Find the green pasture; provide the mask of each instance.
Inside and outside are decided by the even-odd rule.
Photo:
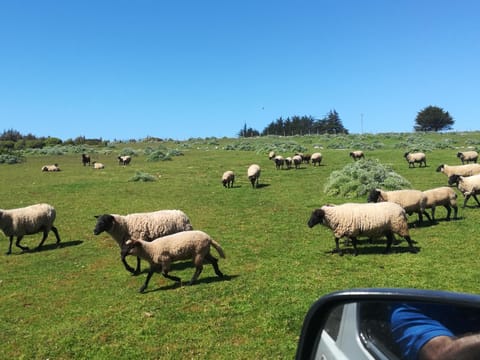
[[[385,238],[369,243],[361,239],[357,258],[348,249],[343,257],[330,253],[334,245],[332,231],[320,226],[309,229],[306,224],[312,210],[326,203],[365,202],[366,198],[327,197],[323,190],[330,173],[352,162],[348,155],[351,150],[363,147],[367,158],[374,158],[391,167],[420,190],[446,185],[446,177],[434,170],[440,163],[461,164],[455,153],[468,147],[479,148],[480,133],[429,134],[398,134],[340,136],[271,137],[250,139],[192,139],[181,142],[168,141],[153,143],[138,142],[113,143],[104,148],[86,148],[92,158],[105,164],[104,171],[82,166],[79,152],[26,152],[24,162],[14,165],[0,164],[0,208],[9,209],[47,201],[57,209],[56,225],[62,239],[62,247],[53,246],[55,237],[51,234],[42,251],[21,253],[14,245],[12,255],[7,256],[8,238],[0,234],[0,326],[1,358],[20,359],[293,359],[303,319],[310,305],[321,296],[332,291],[357,287],[399,287],[437,289],[473,293],[478,293],[480,243],[479,236],[480,210],[472,198],[465,209],[461,208],[463,196],[459,193],[459,220],[443,221],[446,211],[442,207],[436,211],[437,223],[418,225],[416,214],[410,217],[411,235],[420,251],[416,254],[408,253],[405,241],[399,241],[388,255],[383,254]],[[219,260],[220,269],[229,276],[218,279],[208,264],[196,285],[179,287],[160,275],[154,275],[145,294],[137,293],[147,274],[132,277],[121,265],[118,246],[106,233],[94,237],[95,215],[106,213],[126,214],[160,209],[181,209],[189,215],[194,228],[206,231],[222,245],[228,258]],[[287,157],[298,149],[311,153],[319,150],[325,156],[321,166],[302,165],[300,169],[278,170],[266,156],[270,148]],[[416,148],[427,152],[427,168],[409,168],[402,153]],[[262,168],[259,188],[253,190],[246,176],[247,166],[257,162]],[[187,262],[174,265],[172,274],[189,281],[195,269]],[[164,161],[149,161],[148,154],[158,148],[174,151],[175,155]],[[233,189],[223,188],[220,181],[222,173],[231,169],[237,174]],[[127,148],[134,153],[131,165],[124,167],[117,165],[116,157]],[[38,234],[25,237],[22,243],[34,249],[42,236]],[[62,171],[57,173],[40,172],[41,166],[57,162]],[[138,172],[152,175],[156,181],[130,181]]]

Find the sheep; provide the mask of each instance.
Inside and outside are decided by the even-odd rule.
[[[356,150],[349,153],[349,155],[352,159],[356,161],[361,159],[365,157],[364,154],[364,152],[360,150]]]
[[[106,214],[95,216],[97,220],[95,227],[93,231],[94,235],[98,235],[105,231],[116,241],[121,249],[128,239],[151,241],[157,238],[174,233],[193,229],[189,218],[182,210],[160,210],[154,212],[134,213],[126,215],[110,214]],[[140,271],[140,258],[137,257],[137,264],[136,269],[131,268],[126,261],[125,257],[121,256],[121,260],[126,270],[137,275]]]
[[[122,250],[122,256],[130,255],[135,255],[149,262],[150,268],[144,284],[140,287],[139,292],[143,293],[147,287],[152,275],[156,272],[161,272],[163,276],[176,282],[181,284],[181,278],[169,274],[171,263],[181,260],[192,259],[196,269],[188,285],[191,285],[195,283],[202,271],[204,262],[208,262],[212,265],[217,276],[221,278],[225,276],[218,267],[218,260],[210,254],[210,246],[213,246],[222,258],[225,258],[225,254],[219,243],[212,239],[210,235],[202,231],[196,230],[191,230],[169,235],[156,239],[151,242],[147,242],[142,240],[127,240]]]
[[[276,155],[275,151],[270,151],[268,155],[269,160],[272,160]]]
[[[93,168],[96,169],[104,169],[105,167],[103,163],[100,163],[95,161],[91,164],[93,164]]]
[[[273,159],[274,162],[277,170],[279,169],[283,169],[283,168],[285,161],[284,157],[280,155],[276,155]]]
[[[320,152],[316,152],[311,155],[311,162],[313,166],[317,165],[318,164],[320,166],[323,156],[322,155]]]
[[[311,154],[303,154],[302,159],[304,163],[309,164],[311,159]]]
[[[478,152],[476,151],[466,151],[462,152],[458,152],[457,155],[457,156],[462,162],[462,164],[468,163],[470,162],[477,163],[478,157]]]
[[[339,247],[339,238],[346,237],[351,239],[354,250],[354,255],[358,255],[357,244],[357,237],[361,236],[378,237],[384,235],[388,238],[385,253],[388,253],[394,240],[394,234],[397,234],[405,238],[408,243],[411,252],[416,252],[409,234],[406,212],[400,205],[390,202],[383,202],[379,203],[347,203],[340,205],[325,205],[313,211],[307,224],[310,229],[317,224],[323,224],[332,230],[335,238],[336,248],[331,252],[338,252],[340,256],[343,254]]]
[[[124,156],[118,156],[119,164],[120,165],[126,166],[127,165],[131,162],[131,156],[126,155]]]
[[[480,174],[480,164],[479,164],[473,163],[475,164],[470,164],[450,166],[446,164],[442,164],[437,167],[436,172],[441,172],[445,174],[449,179],[454,175],[464,176],[465,177]]]
[[[89,167],[90,165],[91,159],[89,155],[83,154],[82,155],[82,162],[83,166],[86,166],[88,164]]]
[[[409,167],[415,167],[415,163],[419,163],[419,167],[421,167],[423,162],[425,168],[427,166],[426,161],[426,157],[425,153],[421,152],[412,153],[408,152],[407,151],[404,155],[404,156],[407,161],[409,165]]]
[[[422,213],[431,221],[432,221],[430,217],[426,211],[425,212],[427,198],[426,198],[422,191],[409,189],[403,190],[386,191],[379,189],[372,189],[369,194],[367,201],[370,202],[377,202],[386,201],[393,202],[398,204],[404,208],[407,214],[410,215],[414,212],[418,213],[419,222],[423,221]]]
[[[292,161],[295,168],[296,170],[301,165],[302,161],[302,156],[297,154],[292,157]]]
[[[257,188],[258,187],[259,179],[261,173],[261,169],[259,165],[255,164],[251,164],[247,170],[247,174],[248,178],[251,183],[253,188]]]
[[[40,169],[44,172],[56,172],[60,171],[60,167],[59,169],[58,164],[54,163],[56,164],[50,165],[45,165]]]
[[[287,169],[291,169],[293,160],[292,161],[292,157],[286,157],[285,160],[285,164],[287,168]]]
[[[223,173],[222,178],[222,183],[224,187],[228,188],[233,187],[235,176],[233,171],[227,171]]]
[[[51,229],[56,237],[56,244],[60,244],[60,237],[57,229],[53,224],[56,217],[56,211],[54,207],[48,204],[42,203],[20,208],[5,210],[0,209],[0,228],[9,239],[9,248],[6,254],[10,255],[12,251],[12,247],[13,237],[16,236],[17,238],[15,245],[23,251],[29,250],[28,247],[20,245],[20,242],[25,235],[30,235],[43,232],[43,237],[36,249],[38,250],[43,245]]]
[[[443,186],[445,187],[440,187],[423,191],[426,198],[426,209],[431,209],[431,215],[432,221],[435,221],[435,210],[436,206],[443,206],[447,209],[447,213],[446,220],[449,221],[451,213],[451,208],[455,209],[454,210],[454,217],[456,220],[458,211],[457,200],[457,195],[453,189],[449,187]]]
[[[451,182],[455,182],[459,191],[465,196],[463,207],[464,209],[468,200],[472,195],[475,200],[480,207],[480,203],[476,195],[480,193],[480,174],[476,174],[478,175],[473,175],[468,177],[456,175],[452,175],[449,179],[449,183]]]

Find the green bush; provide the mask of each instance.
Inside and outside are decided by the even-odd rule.
[[[150,174],[140,171],[136,171],[135,175],[129,180],[135,182],[141,181],[139,182],[147,182],[156,181],[156,177]]]

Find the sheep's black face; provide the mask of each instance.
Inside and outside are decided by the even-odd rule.
[[[444,167],[445,166],[441,165],[437,167],[436,172],[441,172]]]
[[[93,232],[94,232],[94,235],[98,235],[104,231],[108,231],[112,228],[114,220],[113,216],[112,215],[104,214],[105,215],[97,216],[97,222]]]
[[[309,220],[307,224],[309,228],[311,228],[316,225],[322,222],[324,217],[324,211],[320,209],[317,209],[313,211]]]
[[[367,200],[368,203],[373,203],[377,202],[379,197],[380,193],[378,190],[374,189],[373,188],[370,192],[368,197]]]
[[[457,184],[459,180],[459,176],[457,175],[453,175],[448,178],[448,183],[450,186],[455,185]]]

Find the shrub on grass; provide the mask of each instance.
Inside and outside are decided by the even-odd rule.
[[[324,192],[332,196],[355,197],[359,197],[367,195],[370,190],[374,188],[382,188],[388,190],[393,190],[411,187],[410,182],[395,172],[389,167],[381,164],[378,160],[370,159],[366,160],[361,160],[347,165],[342,169],[331,173],[324,187]]]
[[[0,154],[0,164],[15,164],[23,162],[25,159],[24,157],[18,154]]]
[[[136,171],[135,175],[129,180],[135,182],[141,181],[139,182],[145,182],[156,181],[156,177],[150,174],[140,171]]]

